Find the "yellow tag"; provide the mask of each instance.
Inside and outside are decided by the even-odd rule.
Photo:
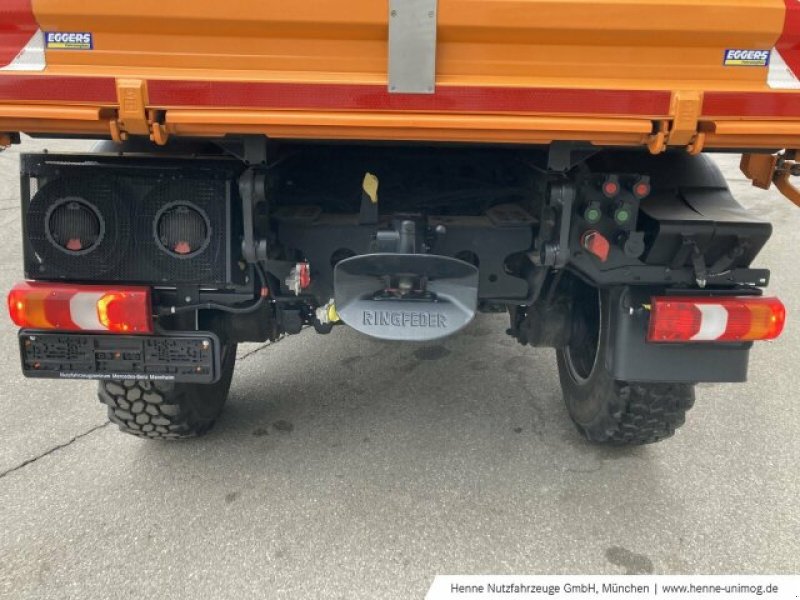
[[[378,195],[379,179],[373,174],[366,172],[362,185],[363,190],[369,197],[373,204],[378,204]]]
[[[334,304],[332,302],[328,308],[327,314],[329,322],[334,323],[339,322],[340,318]]]

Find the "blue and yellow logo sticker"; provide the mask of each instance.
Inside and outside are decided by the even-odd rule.
[[[769,65],[771,51],[767,50],[726,49],[724,57],[724,66],[738,66],[761,67],[765,67]]]
[[[51,50],[93,50],[94,47],[92,34],[87,32],[45,32],[46,49]]]

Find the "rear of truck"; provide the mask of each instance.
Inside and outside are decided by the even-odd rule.
[[[398,341],[431,341],[458,332],[479,312],[508,313],[508,333],[522,344],[555,348],[566,405],[580,432],[592,441],[621,444],[650,443],[671,436],[694,401],[694,383],[745,381],[751,345],[780,335],[786,311],[779,300],[764,295],[771,273],[753,262],[771,234],[771,225],[739,206],[707,151],[742,153],[742,170],[761,188],[774,188],[798,204],[796,151],[800,146],[800,6],[799,0],[347,0],[289,4],[277,0],[109,3],[104,0],[6,0],[0,11],[0,146],[21,142],[21,135],[102,139],[91,154],[23,154],[21,172],[25,278],[9,295],[10,316],[18,325],[23,373],[31,377],[100,379],[99,397],[123,432],[167,440],[200,434],[210,428],[225,404],[239,342],[272,340],[310,328],[324,335],[345,324],[369,336]]]

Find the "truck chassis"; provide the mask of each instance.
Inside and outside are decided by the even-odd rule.
[[[745,381],[751,342],[779,335],[785,317],[782,304],[761,294],[770,272],[750,266],[772,233],[770,225],[751,216],[734,199],[719,170],[707,156],[675,152],[661,154],[565,143],[543,146],[476,146],[268,141],[263,135],[167,146],[158,153],[103,143],[91,154],[29,154],[22,157],[21,180],[26,282],[8,296],[12,317],[18,324],[23,373],[32,377],[100,379],[99,396],[122,431],[146,438],[173,439],[205,433],[220,413],[232,378],[237,342],[275,340],[308,328],[327,335],[345,324],[369,336],[398,341],[429,341],[457,333],[480,312],[509,314],[508,334],[524,345],[555,348],[567,410],[581,433],[592,441],[616,444],[650,443],[671,436],[694,401],[694,383]]]

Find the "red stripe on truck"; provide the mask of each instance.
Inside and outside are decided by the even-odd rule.
[[[661,118],[669,115],[670,93],[665,91],[640,91],[469,87],[440,86],[435,95],[389,95],[383,86],[339,84],[287,84],[150,80],[148,84],[150,106],[166,108],[226,108],[333,110],[377,110],[451,112],[522,112],[560,114],[640,115]],[[0,101],[62,102],[114,106],[118,104],[114,78],[0,74]],[[800,95],[796,92],[707,92],[704,98],[703,117],[800,118]]]
[[[37,31],[38,26],[33,13],[31,0],[0,0],[0,67],[6,66],[13,61]]]
[[[794,92],[778,93],[780,92],[764,93],[754,92],[750,93],[740,92],[705,92],[702,113],[703,117],[757,117],[761,118],[782,117],[800,117],[800,94]]]
[[[783,31],[781,36],[775,46],[781,55],[788,67],[793,71],[796,76],[800,77],[800,0],[784,0],[786,5],[786,13]]]
[[[669,114],[670,92],[651,91],[596,90],[457,86],[439,86],[434,94],[389,94],[385,85],[343,84],[313,84],[150,80],[148,84],[148,93],[151,104],[160,107],[244,108],[263,109],[350,110],[451,112],[502,112],[564,114],[583,114],[661,116]]]
[[[98,77],[81,77],[30,75],[20,75],[0,74],[0,101],[35,101],[81,103],[97,103],[111,105],[117,105],[116,85],[114,78]]]

